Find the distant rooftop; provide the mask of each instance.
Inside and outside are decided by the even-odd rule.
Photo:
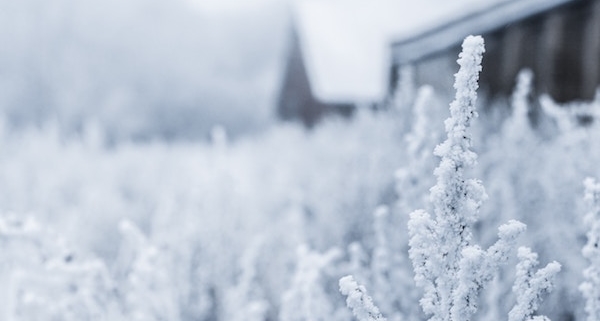
[[[457,44],[468,34],[491,31],[504,25],[573,0],[423,0],[410,2],[398,0],[297,0],[294,4],[294,18],[313,93],[322,102],[369,102],[381,100],[386,94],[393,46],[394,59],[401,64],[412,61]]]

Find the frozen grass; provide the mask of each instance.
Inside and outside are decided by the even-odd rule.
[[[1,291],[0,313],[7,319],[34,320],[50,314],[80,320],[158,319],[211,320],[222,318],[273,318],[294,318],[292,303],[282,299],[285,293],[318,293],[322,307],[305,297],[299,299],[320,311],[329,311],[333,320],[349,320],[351,316],[337,290],[337,279],[353,273],[375,299],[388,298],[380,306],[384,315],[395,321],[394,309],[407,314],[410,321],[423,318],[414,308],[418,305],[407,257],[406,221],[409,212],[424,205],[436,160],[432,153],[447,113],[447,104],[433,98],[430,90],[422,90],[414,116],[404,116],[412,105],[403,105],[375,113],[362,110],[351,120],[331,119],[310,132],[291,124],[278,124],[259,134],[229,141],[218,128],[208,142],[123,142],[106,148],[101,131],[87,125],[80,136],[64,135],[51,123],[41,129],[0,131],[0,218],[0,246],[4,263],[0,276],[10,286]],[[559,321],[571,316],[583,321],[583,300],[577,287],[588,264],[579,252],[585,241],[582,180],[589,176],[599,176],[600,144],[595,138],[600,130],[592,103],[561,106],[570,126],[556,125],[555,115],[540,112],[539,127],[532,128],[522,112],[511,115],[494,131],[479,126],[494,118],[484,113],[473,138],[480,155],[478,169],[465,175],[482,178],[490,198],[481,210],[481,222],[474,227],[474,238],[487,247],[496,237],[494,230],[503,222],[516,218],[529,225],[521,244],[533,247],[543,265],[554,259],[564,265],[554,292],[539,311]],[[515,301],[511,289],[515,270],[504,269],[483,296],[477,317],[505,318]],[[322,289],[302,289],[301,276],[306,274]],[[390,213],[374,217],[370,215],[378,205],[387,205]],[[312,267],[307,257],[328,258]],[[385,286],[388,277],[396,287]],[[80,311],[96,311],[91,316]]]
[[[55,231],[78,253],[103,259],[111,271],[116,269],[124,242],[118,228],[124,218],[135,223],[151,243],[167,251],[175,270],[168,270],[176,285],[180,315],[193,316],[197,298],[194,281],[201,273],[206,278],[196,284],[200,292],[216,287],[218,296],[235,281],[238,258],[257,237],[262,237],[278,256],[266,263],[270,279],[262,281],[266,294],[276,299],[283,292],[291,272],[284,270],[293,263],[295,247],[303,242],[320,250],[364,237],[364,213],[383,201],[392,202],[393,172],[399,160],[388,152],[393,149],[399,137],[392,119],[366,113],[353,122],[333,121],[314,132],[307,132],[294,125],[279,125],[259,136],[228,142],[217,130],[211,143],[124,143],[108,148],[103,147],[99,133],[89,129],[80,138],[62,137],[55,126],[50,125],[42,129],[19,132],[4,132],[0,139],[3,153],[0,163],[0,201],[3,217],[34,217],[43,225]]]

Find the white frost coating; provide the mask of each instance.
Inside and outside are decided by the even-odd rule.
[[[429,109],[434,93],[433,86],[425,85],[419,88],[415,101],[413,109],[413,125],[410,133],[407,134],[406,138],[407,144],[408,142],[407,150],[413,157],[418,159],[422,158],[420,154],[424,145],[431,140],[432,130],[431,132],[429,121],[431,117],[430,116],[431,111]]]
[[[514,92],[511,98],[511,105],[513,109],[513,117],[516,116],[517,118],[522,120],[526,118],[529,111],[529,107],[528,98],[531,93],[531,89],[533,77],[533,72],[529,69],[524,69],[519,72],[517,79],[517,84]]]
[[[517,303],[509,313],[509,321],[548,320],[543,316],[533,316],[533,313],[537,310],[542,299],[542,295],[548,293],[553,289],[555,276],[561,269],[561,265],[556,262],[551,262],[545,267],[535,272],[534,271],[538,264],[537,254],[533,252],[527,247],[519,247],[518,252],[519,263],[516,268],[516,279],[513,287],[513,291],[517,299]]]
[[[163,251],[149,240],[133,221],[124,220],[119,223],[119,231],[122,237],[122,243],[117,260],[117,270],[123,284],[125,306],[130,320],[175,320],[179,312],[175,297],[176,290],[169,278],[170,267],[169,262]]]
[[[370,271],[367,267],[369,262],[368,256],[362,246],[360,242],[352,242],[348,247],[349,262],[348,269],[348,273],[352,274],[356,279],[362,282],[369,279]]]
[[[516,237],[516,235],[520,235],[522,233],[526,230],[526,226],[524,223],[514,220],[510,220],[509,222],[503,225],[498,228],[499,232],[498,236],[499,236],[500,239],[508,239]]]
[[[373,303],[371,297],[367,294],[364,286],[360,285],[354,280],[352,276],[348,275],[349,276],[342,277],[339,281],[340,292],[347,297],[346,301],[347,305],[352,311],[359,321],[385,321],[386,319],[381,314],[378,308]]]
[[[392,259],[392,255],[386,230],[386,227],[389,222],[389,208],[385,206],[379,206],[374,213],[374,228],[376,243],[374,250],[371,264],[372,280],[374,287],[380,295],[375,297],[383,311],[389,313],[393,310],[393,302],[394,296],[392,295],[394,286],[390,281],[390,276],[393,268]]]
[[[598,108],[598,101],[596,96],[594,103],[586,103],[579,101],[575,101],[562,104],[557,103],[548,94],[544,94],[539,97],[539,102],[542,109],[546,115],[553,119],[557,127],[562,134],[572,133],[582,128],[588,127],[580,121],[583,118],[589,118],[592,122],[596,122],[600,117],[600,112]]]
[[[484,251],[478,246],[469,246],[463,249],[460,263],[459,278],[459,284],[454,295],[456,301],[451,311],[453,316],[457,316],[457,321],[461,317],[467,317],[474,314],[477,310],[478,295],[484,285],[491,281],[494,277],[500,264],[505,263],[508,259],[508,254],[515,246],[517,237],[521,235],[526,229],[526,224],[512,220],[505,224],[499,227],[499,240],[486,251]]]
[[[585,308],[588,321],[595,321],[600,320],[600,251],[599,247],[600,241],[600,185],[594,178],[588,178],[584,181],[585,189],[585,201],[587,202],[589,210],[584,219],[586,224],[590,229],[587,234],[588,239],[587,244],[583,247],[582,252],[583,256],[590,261],[590,266],[584,270],[583,274],[585,281],[580,285],[580,289],[586,301]]]
[[[411,130],[405,135],[406,151],[406,165],[398,169],[395,174],[396,182],[396,190],[398,195],[397,210],[402,213],[409,213],[417,209],[425,207],[428,201],[428,191],[436,180],[430,175],[438,164],[437,158],[432,154],[432,150],[440,141],[445,133],[439,126],[437,104],[435,100],[435,93],[432,87],[426,85],[419,88],[412,110],[412,117],[405,117],[406,125]]]
[[[409,254],[413,264],[415,275],[415,281],[417,286],[424,289],[425,294],[421,301],[424,311],[427,312],[434,307],[435,296],[431,293],[436,291],[433,281],[437,275],[442,272],[438,269],[441,265],[441,258],[434,254],[429,251],[435,247],[437,239],[435,223],[427,212],[423,210],[418,210],[410,214],[410,219],[408,223],[408,228],[411,235],[409,242]]]
[[[456,95],[454,100],[450,105],[450,116],[445,122],[447,140],[435,148],[434,153],[442,158],[440,164],[434,173],[437,178],[437,184],[431,190],[431,199],[434,204],[437,216],[449,221],[448,228],[456,229],[474,222],[476,218],[477,210],[486,197],[483,187],[479,181],[464,179],[464,169],[475,166],[477,156],[471,149],[471,135],[468,131],[472,121],[477,115],[475,104],[477,96],[478,81],[484,47],[482,37],[468,36],[463,43],[463,50],[460,54],[457,62],[460,66],[459,72],[455,76],[455,83]],[[468,242],[471,237],[470,233],[462,233],[461,238],[461,243]]]
[[[332,249],[323,254],[312,251],[305,245],[301,245],[297,251],[297,266],[293,277],[291,286],[283,295],[279,319],[283,321],[328,320],[333,313],[333,308],[327,294],[322,286],[323,280],[324,269],[334,261],[340,257],[341,253],[338,249]]]
[[[478,80],[484,48],[482,37],[468,36],[463,43],[463,50],[458,59],[460,70],[455,76],[456,97],[450,106],[450,117],[445,121],[447,136],[447,140],[435,149],[435,154],[441,157],[440,163],[434,172],[438,182],[431,189],[430,197],[433,204],[435,217],[422,210],[413,212],[408,225],[410,238],[409,245],[409,254],[413,264],[416,285],[422,289],[424,293],[420,302],[424,312],[431,315],[430,321],[458,321],[469,320],[476,311],[479,293],[486,284],[492,280],[500,265],[508,260],[508,252],[514,249],[516,238],[525,231],[525,224],[513,220],[499,228],[499,240],[487,250],[483,250],[478,246],[472,244],[472,224],[477,220],[479,208],[487,196],[481,183],[477,180],[465,178],[464,170],[475,166],[477,156],[471,149],[471,135],[469,131],[473,118],[477,117],[475,106],[477,96]]]
[[[468,130],[472,120],[476,116],[475,103],[477,96],[478,80],[482,57],[484,50],[483,38],[470,36],[463,41],[463,49],[457,62],[461,66],[455,77],[456,96],[450,107],[450,117],[445,121],[447,136],[446,141],[437,147],[434,153],[442,159],[434,172],[438,182],[431,188],[430,199],[434,206],[435,220],[422,210],[413,213],[409,222],[410,248],[409,252],[415,272],[415,282],[425,291],[421,303],[425,313],[433,315],[431,320],[455,320],[450,312],[455,304],[454,294],[459,285],[457,280],[460,267],[461,251],[467,247],[471,241],[471,233],[470,226],[476,219],[478,208],[486,196],[482,185],[477,181],[464,179],[464,169],[474,166],[476,159],[476,154],[470,150],[471,140]]]
[[[109,320],[116,307],[114,296],[115,286],[106,265],[100,259],[86,258],[73,251],[58,234],[32,217],[20,218],[16,216],[4,217],[0,216],[0,262],[10,262],[2,266],[0,277],[3,287],[0,295],[3,304],[0,308],[0,320],[97,320],[101,315]]]
[[[506,262],[508,259],[508,252],[516,245],[516,240],[520,235],[524,233],[526,229],[526,225],[518,221],[514,220],[510,220],[509,222],[499,227],[499,232],[498,234],[499,240],[487,250],[487,257],[497,262]]]
[[[491,281],[491,277],[486,276],[496,271],[487,269],[485,253],[479,246],[469,246],[462,250],[462,256],[460,262],[460,269],[458,273],[458,285],[453,294],[454,303],[451,308],[451,316],[455,316],[454,319],[458,320],[457,316],[468,316],[472,315],[477,311],[477,307],[476,303],[479,292],[483,285],[482,283],[489,278]]]
[[[529,69],[522,69],[517,76],[517,84],[511,98],[512,115],[507,121],[504,126],[504,132],[511,141],[517,142],[526,137],[530,137],[532,133],[531,127],[529,123],[529,108],[530,104],[528,99],[531,93],[531,89],[533,77],[533,72]]]
[[[264,299],[264,294],[259,280],[257,264],[263,245],[263,239],[258,239],[257,241],[250,244],[241,258],[240,263],[240,273],[236,284],[226,293],[224,303],[226,307],[226,320],[233,321],[258,321],[265,320],[269,307],[268,301]]]

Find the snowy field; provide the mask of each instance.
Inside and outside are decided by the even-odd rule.
[[[381,113],[361,112],[351,121],[332,120],[309,132],[295,125],[275,124],[262,133],[230,141],[221,127],[213,130],[210,142],[170,142],[122,143],[107,149],[101,142],[102,132],[93,126],[86,127],[78,137],[63,137],[52,123],[38,130],[2,131],[0,168],[2,275],[4,287],[1,311],[6,320],[186,320],[353,319],[337,289],[337,279],[349,273],[367,287],[388,319],[422,320],[408,251],[407,214],[418,208],[429,208],[428,189],[436,183],[432,172],[438,161],[431,151],[443,138],[443,118],[447,116],[447,102],[424,88],[413,105],[396,105]],[[574,105],[560,111],[549,101],[537,128],[532,130],[522,108],[529,108],[524,96],[516,96],[516,112],[507,118],[485,113],[472,129],[475,149],[479,154],[479,164],[467,175],[482,179],[489,198],[481,207],[480,220],[473,227],[475,238],[485,248],[495,241],[497,227],[515,218],[528,225],[518,242],[536,250],[543,265],[554,260],[563,264],[552,293],[540,310],[558,321],[573,313],[583,320],[583,298],[578,288],[588,263],[581,252],[590,223],[585,224],[583,178],[600,175],[596,165],[600,159],[600,147],[594,138],[600,129],[595,122],[583,128],[572,115],[587,116],[592,104]],[[479,317],[499,319],[507,314],[516,301],[511,291],[516,255],[515,249],[495,280],[482,292]]]
[[[361,109],[350,119],[327,119],[311,130],[273,119],[272,103],[285,36],[284,5],[266,0],[240,7],[231,0],[209,5],[205,2],[175,2],[166,11],[159,1],[55,1],[63,6],[43,11],[43,0],[0,1],[0,39],[5,43],[0,52],[0,205],[0,320],[245,320],[411,320],[530,320],[539,313],[557,321],[600,319],[599,294],[600,185],[587,178],[600,177],[600,99],[557,106],[550,98],[530,96],[531,73],[521,73],[513,97],[505,101],[476,100],[474,85],[463,80],[476,78],[479,43],[472,38],[461,61],[457,98],[440,96],[429,87],[399,87],[397,99],[378,111]],[[151,29],[155,20],[183,22],[160,32]],[[216,39],[227,35],[248,43],[224,43]],[[480,118],[472,117],[476,105]]]

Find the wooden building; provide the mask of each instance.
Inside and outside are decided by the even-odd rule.
[[[294,17],[295,35],[292,40],[278,106],[279,115],[285,119],[299,118],[309,125],[313,124],[323,115],[334,112],[349,114],[355,105],[375,104],[389,99],[398,81],[398,69],[405,64],[413,67],[416,84],[430,84],[439,92],[451,94],[460,42],[469,34],[484,35],[486,47],[481,78],[481,89],[492,95],[507,95],[512,91],[517,73],[525,67],[534,71],[536,94],[547,93],[560,102],[592,99],[600,83],[600,0],[457,0],[453,1],[423,0],[416,5],[397,0],[381,0],[384,4],[371,1],[299,0],[311,10],[301,7]],[[315,90],[329,86],[329,90]],[[311,31],[311,25],[319,26]],[[366,8],[377,7],[379,11]],[[363,79],[364,88],[359,85]]]
[[[308,127],[312,127],[320,119],[328,114],[336,114],[348,116],[352,113],[354,106],[353,102],[349,101],[333,101],[328,102],[318,99],[315,95],[308,77],[305,62],[301,52],[297,32],[292,32],[289,51],[284,73],[284,81],[279,96],[277,104],[277,113],[280,118],[286,120],[301,120]]]
[[[485,37],[486,46],[481,77],[481,88],[492,95],[505,95],[510,94],[514,86],[516,76],[521,69],[528,68],[534,72],[536,93],[548,93],[557,101],[588,100],[593,98],[600,83],[600,0],[542,1],[517,0],[508,1],[415,35],[413,37],[395,42],[392,46],[394,60],[393,65],[411,64],[415,66],[417,83],[431,83],[443,90],[444,84],[452,84],[451,74],[447,73],[441,78],[434,70],[456,69],[456,55],[460,50],[459,45],[465,34],[481,34]]]

